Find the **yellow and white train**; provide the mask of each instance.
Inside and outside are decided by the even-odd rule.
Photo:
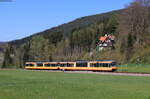
[[[99,60],[95,61],[76,61],[70,62],[72,61],[58,62],[26,62],[25,67],[25,69],[32,70],[63,70],[64,72],[64,70],[68,71],[66,70],[75,71],[73,70],[80,71],[113,71],[117,70],[117,65],[115,61],[113,60]]]

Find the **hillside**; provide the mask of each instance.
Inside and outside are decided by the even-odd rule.
[[[26,42],[32,38],[34,36],[38,35],[42,35],[46,37],[49,37],[50,34],[56,32],[61,32],[64,36],[68,36],[69,34],[70,33],[75,30],[78,29],[82,28],[87,27],[87,26],[97,22],[101,22],[105,20],[107,20],[113,16],[113,15],[118,14],[124,10],[115,10],[117,11],[113,11],[105,13],[94,15],[83,17],[77,19],[71,22],[60,25],[61,26],[54,27],[50,29],[45,30],[41,32],[34,34],[28,37],[26,37],[22,39],[10,41],[9,43],[15,45],[20,45]]]
[[[141,2],[135,1],[126,8],[122,10],[119,10],[106,13],[89,16],[79,18],[71,22],[63,24],[57,27],[52,28],[39,33],[37,33],[28,37],[18,40],[11,41],[5,44],[1,48],[6,50],[1,52],[1,59],[5,61],[1,62],[3,68],[23,68],[25,61],[62,61],[87,60],[111,59],[116,60],[120,64],[134,63],[139,64],[143,64],[150,63],[150,46],[149,48],[150,43],[149,38],[150,40],[150,19],[149,21],[150,13],[150,4],[147,4],[142,0],[139,1]],[[107,47],[100,51],[98,46],[99,42],[99,37],[104,35],[109,34],[115,36],[115,44],[111,47]]]
[[[6,64],[9,65],[9,63],[14,64],[21,65],[26,61],[37,61],[42,59],[34,59],[32,55],[30,54],[35,54],[37,53],[32,53],[37,49],[35,46],[42,43],[40,43],[40,40],[35,41],[37,40],[36,39],[40,38],[43,39],[50,41],[46,43],[46,47],[48,44],[48,48],[51,47],[52,51],[50,50],[45,53],[47,56],[48,57],[41,60],[43,61],[58,60],[62,60],[58,57],[52,58],[52,56],[67,57],[63,60],[67,60],[69,58],[69,60],[75,60],[79,58],[80,57],[74,57],[74,55],[79,52],[74,53],[73,49],[74,50],[76,50],[76,46],[75,48],[72,47],[77,45],[75,45],[67,44],[68,47],[67,48],[69,53],[73,53],[71,58],[70,59],[66,53],[65,56],[63,56],[58,54],[63,54],[65,53],[60,53],[58,52],[62,49],[63,50],[67,49],[65,47],[58,50],[59,49],[58,47],[62,42],[64,46],[65,44],[66,46],[66,40],[71,39],[70,36],[71,35],[76,31],[83,31],[90,27],[91,29],[96,26],[96,27],[94,30],[94,31],[89,30],[89,32],[93,32],[97,33],[99,30],[99,24],[104,23],[105,26],[106,24],[111,17],[116,15],[122,12],[124,10],[115,10],[117,11],[113,11],[105,13],[94,15],[83,17],[77,19],[71,22],[60,25],[56,27],[54,27],[32,35],[28,37],[22,38],[24,39],[15,40],[7,42],[1,42],[0,45],[0,63],[2,66],[5,62],[3,62],[3,58],[4,60],[7,59]],[[98,35],[92,38],[88,38],[92,41],[91,42],[95,42],[93,46],[95,46],[94,48],[97,46],[95,45],[98,39]],[[79,47],[81,47],[88,46],[86,45],[88,44],[84,44]],[[38,43],[34,45],[32,42],[36,41],[36,43]],[[33,45],[32,47],[35,47],[32,50],[31,46],[31,44]],[[88,45],[90,48],[91,44],[91,43]],[[45,43],[45,41],[43,41],[42,44]],[[38,54],[42,52],[37,52]],[[79,55],[81,52],[80,50]],[[40,54],[39,57],[41,57]],[[69,42],[72,43],[74,42]],[[23,59],[18,59],[21,58]],[[62,45],[61,47],[63,47]],[[43,50],[42,48],[41,50]],[[5,53],[4,51],[5,49]],[[23,60],[25,61],[22,61]]]

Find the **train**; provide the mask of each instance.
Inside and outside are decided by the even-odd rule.
[[[53,61],[51,62],[26,62],[25,65],[25,69],[30,70],[55,70],[70,71],[105,71],[110,72],[108,71],[112,72],[117,70],[117,62],[113,60],[96,60],[92,61],[64,61],[56,62],[58,61],[54,62]]]

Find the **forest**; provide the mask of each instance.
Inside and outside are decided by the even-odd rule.
[[[119,64],[134,63],[138,64],[144,63],[142,64],[150,63],[150,24],[150,0],[135,0],[129,4],[123,9],[106,13],[83,17],[75,20],[71,22],[67,23],[61,25],[30,36],[22,39],[8,42],[0,43],[0,60],[1,68],[24,68],[24,63],[28,61],[61,61],[90,60],[111,59],[116,60]],[[115,44],[113,49],[110,48],[100,51],[98,49],[99,36],[103,36],[107,33],[115,36]]]

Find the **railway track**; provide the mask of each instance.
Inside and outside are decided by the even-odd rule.
[[[80,73],[85,74],[95,74],[108,75],[115,75],[118,76],[116,75],[127,76],[150,76],[150,73],[148,73],[140,72],[142,73],[138,72],[100,72],[86,71],[67,71],[53,70],[41,70],[39,71],[50,72],[58,72],[71,73],[78,73],[82,74]],[[31,70],[34,71],[38,71],[36,70]]]
[[[108,75],[115,75],[128,76],[150,76],[150,73],[145,73],[141,72],[143,73],[135,72],[99,72],[85,71],[65,71],[68,73],[82,73],[87,74],[85,73],[90,74],[95,74]]]

